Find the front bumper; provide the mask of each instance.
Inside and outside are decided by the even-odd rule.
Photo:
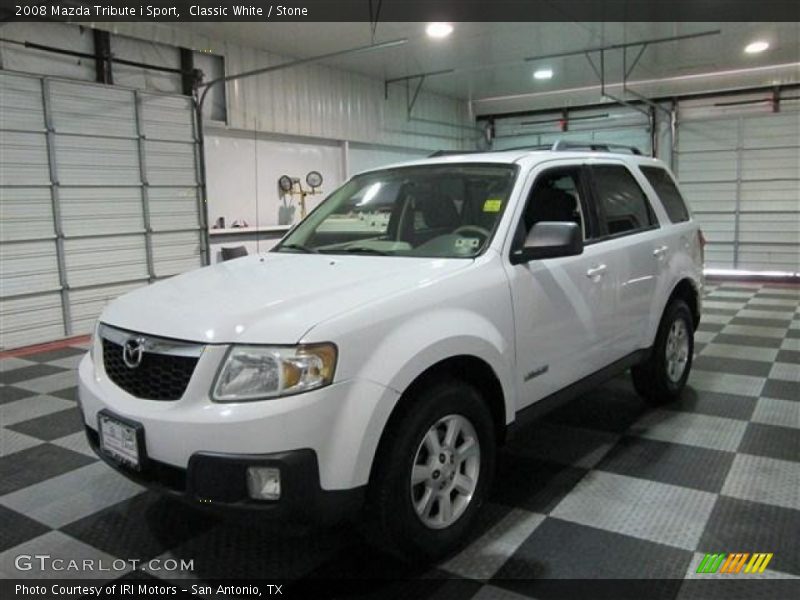
[[[363,503],[365,486],[345,490],[325,491],[320,486],[318,462],[316,454],[311,448],[261,455],[242,455],[202,452],[196,452],[191,457],[186,470],[146,457],[141,470],[134,470],[113,460],[100,450],[98,434],[93,428],[85,426],[88,444],[102,460],[129,479],[150,489],[213,509],[237,509],[256,510],[272,518],[304,523],[331,524],[355,514]],[[273,501],[251,499],[247,493],[246,470],[250,466],[275,467],[281,471],[281,498]]]
[[[226,349],[209,346],[202,356],[183,397],[175,401],[155,401],[136,398],[118,387],[105,375],[101,364],[96,367],[88,355],[79,365],[79,399],[85,425],[96,432],[98,413],[103,410],[142,425],[147,458],[155,465],[163,464],[166,470],[182,471],[187,482],[196,456],[269,457],[306,449],[313,453],[316,484],[323,491],[345,491],[364,486],[368,481],[372,462],[383,427],[399,395],[395,391],[368,380],[352,380],[335,383],[324,388],[273,400],[236,403],[212,402],[208,396],[217,367]]]

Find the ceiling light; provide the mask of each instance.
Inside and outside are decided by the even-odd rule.
[[[765,41],[754,41],[746,46],[744,50],[746,54],[755,54],[763,52],[769,48],[769,43]]]
[[[453,31],[453,27],[450,23],[442,22],[434,22],[428,24],[426,28],[426,32],[429,37],[436,38],[444,38],[450,35]]]
[[[535,71],[533,74],[534,79],[541,80],[547,80],[553,78],[553,70],[549,68],[543,68]]]

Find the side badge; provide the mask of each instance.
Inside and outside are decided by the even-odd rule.
[[[537,377],[546,373],[549,369],[549,365],[545,365],[541,367],[532,371],[525,375],[524,380],[526,382]]]

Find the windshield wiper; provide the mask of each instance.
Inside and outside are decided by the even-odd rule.
[[[316,253],[320,252],[317,249],[308,247],[300,244],[292,243],[287,244],[280,245],[279,251],[285,248],[289,249],[298,250],[302,252],[309,253]]]
[[[360,246],[345,248],[345,252],[352,253],[359,253],[379,255],[388,255],[388,253],[383,251],[368,247]]]

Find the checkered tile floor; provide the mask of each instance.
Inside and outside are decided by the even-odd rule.
[[[297,532],[275,524],[261,524],[239,518],[221,519],[159,497],[124,479],[98,460],[86,446],[75,399],[75,367],[84,349],[70,348],[25,358],[0,360],[0,577],[54,577],[55,572],[15,571],[12,557],[45,552],[55,557],[148,560],[155,557],[194,559],[194,570],[167,578],[257,577],[282,580],[312,577],[421,576],[442,580],[437,597],[472,598],[517,598],[537,596],[537,586],[548,579],[632,578],[691,579],[704,552],[774,552],[774,557],[763,577],[800,579],[800,288],[726,282],[708,287],[689,387],[678,404],[650,410],[634,395],[628,376],[618,378],[536,423],[501,453],[494,491],[468,549],[430,571],[418,574],[363,546],[347,526],[325,531]],[[160,572],[116,574],[139,579],[160,576]]]

